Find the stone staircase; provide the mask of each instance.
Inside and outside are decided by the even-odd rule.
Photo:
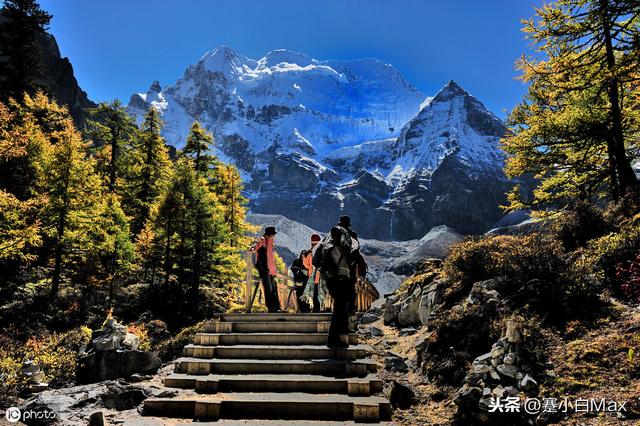
[[[374,423],[390,420],[391,408],[387,399],[376,395],[382,391],[382,383],[375,374],[378,366],[368,357],[372,348],[357,344],[357,335],[350,334],[351,346],[347,349],[330,349],[325,346],[331,314],[280,314],[252,313],[219,315],[196,335],[193,343],[184,347],[184,357],[177,360],[174,373],[165,379],[164,387],[194,390],[171,398],[149,398],[144,403],[144,415],[190,418],[200,421],[207,420],[223,424],[317,424],[318,421]],[[243,420],[237,423],[225,419]]]

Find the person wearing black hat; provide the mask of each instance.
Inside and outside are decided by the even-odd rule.
[[[359,241],[356,232],[351,227],[351,221],[349,216],[344,215],[339,218],[338,226],[346,229],[350,236],[355,242],[354,249],[350,255],[349,263],[350,275],[348,297],[348,309],[350,313],[355,313],[356,307],[356,285],[358,276],[365,276],[367,267],[363,257],[359,249]]]
[[[265,299],[265,303],[269,312],[278,312],[280,308],[277,286],[275,279],[277,272],[275,261],[274,249],[275,237],[277,233],[274,226],[270,226],[265,228],[263,235],[253,249],[257,253],[257,257],[255,266],[259,273],[263,288]]]

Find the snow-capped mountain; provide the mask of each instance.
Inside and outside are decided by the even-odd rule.
[[[129,111],[140,120],[149,107],[158,108],[165,122],[164,134],[168,143],[182,148],[192,122],[197,119],[216,137],[216,152],[222,159],[236,164],[242,173],[252,213],[282,214],[316,229],[324,229],[334,223],[340,214],[350,214],[363,236],[381,239],[418,239],[434,226],[445,224],[465,233],[483,232],[502,216],[498,207],[504,200],[504,189],[509,185],[501,170],[504,159],[497,143],[505,130],[504,125],[478,101],[454,82],[450,82],[432,98],[428,98],[407,82],[393,66],[376,59],[363,59],[351,61],[320,61],[303,54],[276,49],[257,61],[238,54],[227,46],[209,51],[173,85],[163,89],[155,81],[146,93],[133,94],[128,106]]]

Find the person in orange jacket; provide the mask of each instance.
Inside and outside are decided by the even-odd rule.
[[[265,303],[269,312],[280,312],[280,306],[277,288],[277,284],[275,280],[277,272],[275,261],[274,248],[276,231],[274,226],[265,227],[264,235],[260,239],[253,249],[257,253],[257,257],[255,266],[258,271],[263,287],[265,298]]]
[[[306,253],[302,259],[303,263],[308,272],[308,277],[311,277],[314,268],[312,262],[314,252],[318,244],[321,240],[321,236],[315,233],[311,235],[311,247]],[[315,285],[313,295],[313,308],[312,312],[317,313],[321,311],[320,302],[318,296],[318,286],[320,279],[320,274],[316,273],[314,280]]]

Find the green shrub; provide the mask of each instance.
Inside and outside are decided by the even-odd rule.
[[[154,348],[162,341],[170,337],[172,335],[169,331],[165,322],[160,320],[151,320],[145,324],[146,329],[149,337],[151,341],[151,346]]]
[[[151,340],[149,336],[148,331],[145,324],[130,324],[127,331],[135,335],[139,338],[139,344],[138,349],[144,351],[151,351]]]
[[[547,235],[535,233],[527,236],[499,236],[467,239],[453,246],[443,265],[445,275],[454,282],[462,283],[463,289],[459,294],[467,294],[473,283],[490,279],[499,279],[497,290],[500,294],[513,302],[529,304],[541,313],[549,313],[552,318],[565,318],[589,312],[598,302],[601,286],[589,266],[573,253],[566,253],[560,241]]]
[[[185,345],[193,343],[194,338],[196,333],[200,332],[206,321],[203,321],[193,325],[182,329],[175,337],[168,339],[160,344],[158,348],[158,355],[164,363],[180,357]]]
[[[564,254],[561,244],[557,240],[546,238],[539,234],[532,234],[525,236],[499,236],[467,239],[452,246],[448,256],[443,265],[445,274],[448,278],[469,285],[476,282],[499,277],[514,281],[525,282],[533,279],[546,280],[554,280],[566,265],[563,260]]]
[[[590,241],[584,253],[585,258],[584,262],[592,268],[606,287],[614,291],[615,293],[620,294],[620,287],[621,283],[616,274],[619,265],[625,265],[635,259],[640,250],[640,215],[636,215],[622,223],[618,230],[607,234],[597,239]]]
[[[91,330],[83,326],[64,333],[55,333],[29,337],[26,342],[20,342],[9,336],[1,336],[0,341],[0,391],[0,401],[10,401],[14,399],[27,388],[28,384],[21,372],[23,361],[31,360],[38,365],[44,374],[45,379],[53,388],[71,383],[75,380],[76,361],[78,352],[89,343],[91,336]]]
[[[584,247],[589,241],[606,234],[611,228],[610,222],[606,219],[603,210],[591,203],[584,201],[576,201],[569,209],[562,212],[552,220],[551,227],[551,234],[560,242],[566,251],[573,251],[580,247]]]

